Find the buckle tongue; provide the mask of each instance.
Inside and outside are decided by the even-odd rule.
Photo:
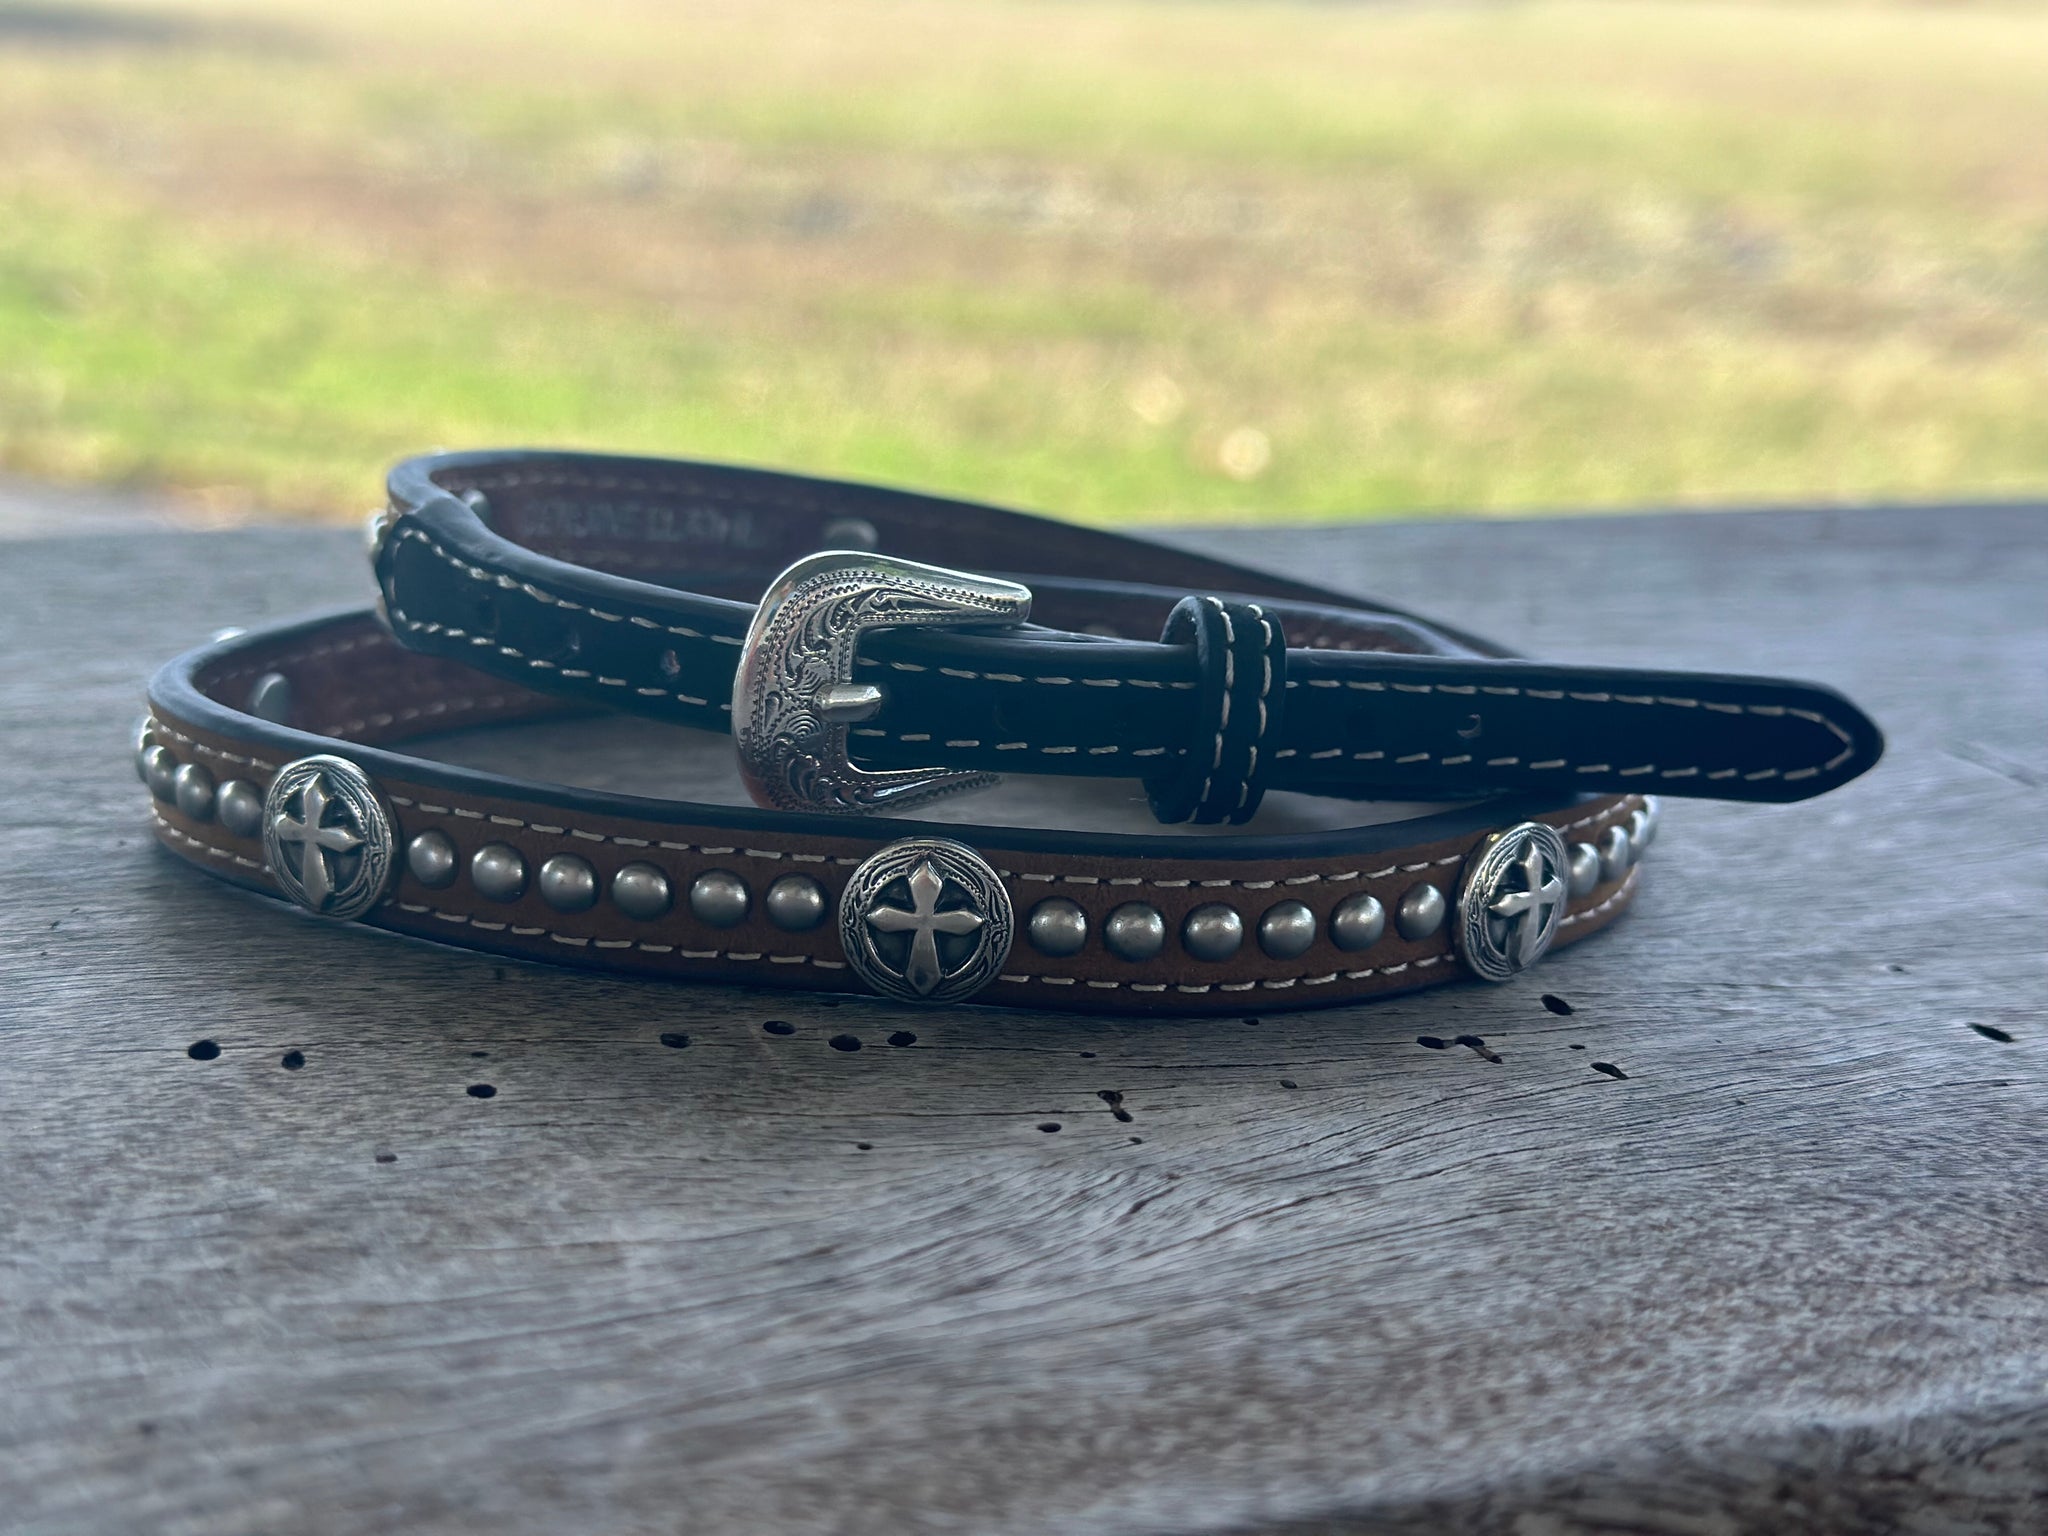
[[[1000,777],[991,773],[940,768],[869,770],[854,766],[848,755],[849,725],[872,716],[884,703],[884,689],[854,680],[858,640],[865,630],[899,626],[955,626],[1026,621],[1033,596],[1023,585],[865,552],[826,551],[797,560],[770,584],[748,629],[734,681],[732,719],[743,781],[757,805],[784,810],[867,812],[921,804],[938,797],[988,787]]]

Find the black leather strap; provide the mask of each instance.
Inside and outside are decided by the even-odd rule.
[[[395,468],[374,559],[389,623],[400,642],[562,696],[716,730],[728,728],[735,658],[755,599],[773,576],[800,556],[869,537],[891,555],[1023,580],[1035,591],[1034,624],[1005,630],[883,631],[863,648],[862,677],[885,686],[883,710],[852,733],[856,758],[873,767],[937,766],[1173,781],[1213,749],[1215,730],[1196,644],[1147,640],[1189,594],[1257,605],[1288,637],[1282,707],[1261,739],[1256,784],[1351,798],[1466,798],[1489,793],[1640,791],[1758,801],[1791,801],[1827,791],[1867,770],[1883,750],[1876,725],[1832,688],[1784,679],[1547,664],[1510,658],[1486,643],[1390,607],[1112,534],[960,502],[752,470],[665,460],[510,451],[417,458]]]

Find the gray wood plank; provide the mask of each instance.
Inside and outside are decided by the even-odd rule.
[[[1183,534],[1186,539],[1401,600],[1556,656],[1791,671],[1838,683],[1878,715],[1893,749],[1876,773],[1826,800],[1783,808],[1671,804],[1638,910],[1615,931],[1500,989],[1460,988],[1343,1010],[1192,1023],[1133,1023],[615,982],[323,925],[213,885],[153,850],[124,744],[147,670],[215,627],[368,593],[352,538],[303,529],[22,541],[0,552],[0,1050],[0,1526],[36,1532],[734,1532],[2035,1531],[2048,1474],[2048,1073],[2048,832],[2048,525],[2039,509],[1989,507]],[[606,774],[658,784],[668,743],[627,730]],[[452,748],[548,768],[562,746],[537,733]],[[1501,1058],[1418,1045],[1470,1033]]]

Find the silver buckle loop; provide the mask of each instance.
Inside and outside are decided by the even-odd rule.
[[[1032,593],[1018,584],[869,553],[827,550],[796,561],[770,584],[750,624],[734,680],[731,717],[743,781],[757,805],[786,810],[865,812],[920,804],[938,797],[987,787],[999,781],[994,773],[937,768],[872,771],[855,766],[848,757],[848,729],[877,712],[886,698],[882,687],[855,681],[856,650],[862,631],[885,627],[1023,623],[1029,616]]]

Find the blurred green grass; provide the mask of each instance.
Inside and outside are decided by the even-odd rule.
[[[133,9],[22,10],[0,1],[0,467],[57,478],[171,487],[218,511],[359,512],[389,458],[437,443],[554,442],[732,458],[950,489],[1098,520],[1236,519],[2011,491],[2048,485],[2048,13],[2034,7],[1613,3],[1388,8],[1198,0],[782,0],[528,4],[162,0]]]

